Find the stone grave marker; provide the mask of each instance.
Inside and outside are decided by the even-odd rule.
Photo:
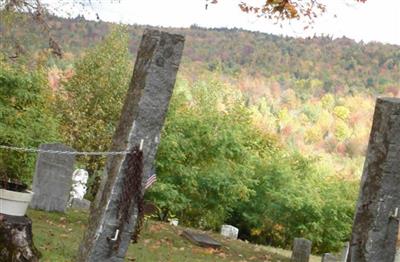
[[[87,200],[88,199],[73,198],[71,202],[71,209],[84,210],[90,210],[91,201]]]
[[[330,253],[324,253],[321,259],[321,262],[339,262],[339,259],[337,257]]]
[[[378,98],[376,102],[375,110],[368,148],[362,176],[361,180],[359,198],[356,207],[356,211],[352,231],[349,254],[347,261],[352,262],[393,262],[395,258],[397,237],[398,235],[400,212],[400,192],[399,188],[400,182],[400,99],[394,98]]]
[[[227,238],[233,239],[237,239],[238,237],[239,229],[233,226],[229,225],[222,225],[221,230],[221,235]]]
[[[311,254],[311,248],[312,242],[309,240],[302,238],[295,238],[294,240],[292,254],[291,258],[291,262],[308,262]]]
[[[59,154],[40,152],[36,162],[36,168],[33,183],[32,190],[34,193],[30,206],[31,208],[44,210],[47,211],[52,211],[65,212],[68,204],[72,182],[72,176],[74,169],[75,155],[67,154]],[[42,144],[39,149],[44,150],[67,151],[73,151],[75,150],[62,144]]]
[[[161,133],[175,82],[182,54],[184,43],[184,36],[172,34],[155,30],[145,30],[139,48],[132,77],[122,111],[121,116],[112,141],[111,151],[127,151],[131,152],[130,156],[135,155],[138,147],[143,157],[143,173],[141,178],[135,175],[135,189],[137,185],[136,178],[140,180],[139,188],[143,188],[145,184],[143,177],[148,177],[152,171]],[[95,200],[92,205],[90,218],[91,222],[85,234],[76,260],[88,262],[107,261],[119,262],[124,260],[131,238],[136,235],[136,227],[139,220],[139,204],[135,198],[144,191],[136,190],[130,194],[125,194],[124,182],[127,177],[129,165],[129,157],[125,155],[108,156],[104,175]],[[121,220],[119,216],[120,212],[119,205],[121,197],[129,197],[134,200],[129,204],[129,221]]]
[[[346,262],[347,260],[348,255],[349,251],[349,242],[345,242],[344,246],[343,247],[341,255],[341,259],[340,262]]]
[[[394,262],[400,262],[400,230],[398,230],[397,238],[396,249],[396,253]],[[399,222],[400,224],[400,221]]]
[[[187,239],[194,244],[195,244],[202,247],[221,248],[221,244],[219,242],[207,235],[206,234],[193,232],[186,230],[185,229],[182,233],[182,236]]]

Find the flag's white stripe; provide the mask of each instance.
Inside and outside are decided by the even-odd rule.
[[[150,179],[146,182],[146,185],[152,184],[156,179],[155,177]]]
[[[152,175],[148,178],[146,182],[145,189],[149,188],[157,179],[155,174]]]
[[[148,189],[155,181],[156,183],[155,179],[153,182],[146,185],[145,188],[146,189]]]

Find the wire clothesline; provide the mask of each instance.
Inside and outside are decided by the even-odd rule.
[[[70,151],[52,150],[36,148],[22,147],[0,145],[0,149],[2,149],[21,152],[34,153],[42,153],[59,154],[70,155],[91,156],[106,156],[125,155],[129,153],[129,151]]]

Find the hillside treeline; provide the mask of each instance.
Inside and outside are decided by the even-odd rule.
[[[374,93],[380,93],[397,85],[400,81],[400,51],[399,46],[372,42],[367,44],[346,38],[333,39],[329,36],[308,38],[304,39],[289,37],[283,37],[270,34],[253,32],[237,29],[205,29],[193,25],[190,29],[164,28],[160,29],[185,35],[186,41],[183,59],[185,64],[196,65],[212,71],[218,68],[230,75],[236,75],[242,72],[251,75],[259,75],[265,77],[278,76],[283,89],[287,86],[286,78],[301,79],[319,79],[322,83],[323,91],[332,92],[345,88],[348,92],[367,89]],[[52,30],[52,34],[66,53],[67,58],[81,54],[86,48],[97,43],[110,31],[114,24],[100,21],[86,21],[83,16],[72,19],[64,19],[51,16],[48,22]],[[3,36],[3,43],[16,39],[27,48],[47,46],[47,39],[29,18],[21,19],[20,25],[15,27],[10,33],[0,26]],[[147,26],[131,25],[127,27],[130,37],[129,48],[132,54],[136,54],[142,32]],[[36,41],[24,41],[24,39],[35,39]]]

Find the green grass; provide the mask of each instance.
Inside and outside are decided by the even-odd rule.
[[[290,261],[290,251],[257,245],[250,244],[239,240],[228,240],[221,237],[216,233],[208,232],[209,235],[222,243],[223,247],[218,250],[207,248],[202,248],[194,245],[179,235],[184,227],[176,227],[163,223],[151,221],[146,221],[142,230],[139,243],[130,245],[125,261],[170,261],[174,262],[211,261],[279,261],[283,262]],[[41,261],[49,261],[65,262],[73,261],[76,254],[85,229],[86,221],[88,216],[86,212],[72,211],[66,214],[45,212],[33,210],[29,210],[28,215],[33,221],[33,232],[35,245],[43,255]],[[320,257],[312,257],[310,261],[315,262],[320,261]]]

